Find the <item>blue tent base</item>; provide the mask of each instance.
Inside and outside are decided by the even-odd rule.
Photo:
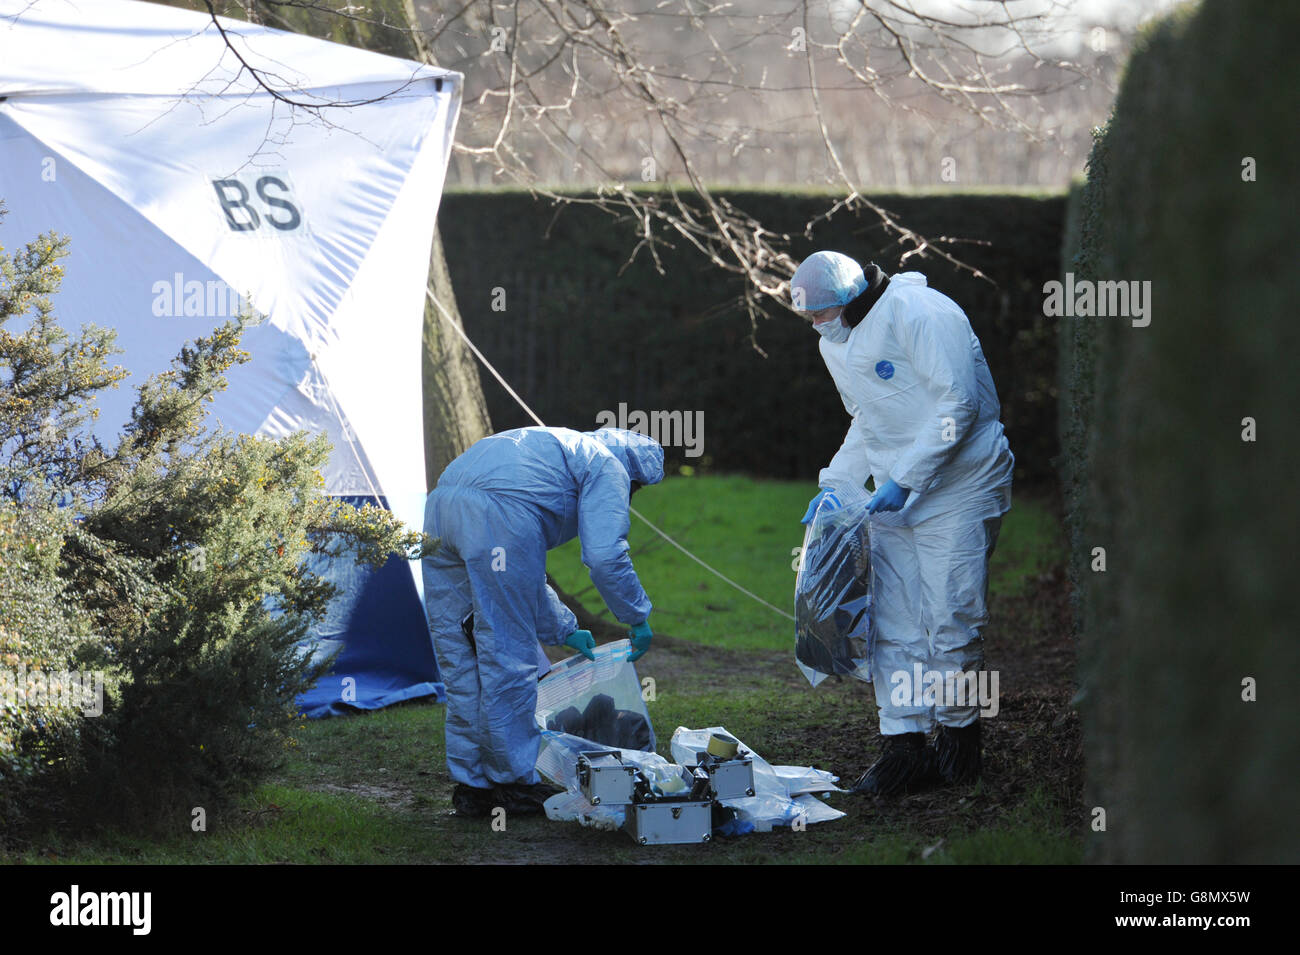
[[[298,702],[304,715],[312,719],[343,714],[375,710],[408,700],[433,697],[432,703],[444,703],[446,698],[445,684],[441,683],[423,683],[387,691],[381,686],[364,684],[360,679],[356,688],[356,702],[344,701],[344,689],[341,676],[331,673],[320,680],[315,688],[298,697]]]
[[[315,718],[352,711],[374,710],[410,699],[433,696],[441,703],[446,699],[424,611],[408,560],[394,555],[378,571],[345,557],[331,559],[318,555],[309,560],[309,569],[334,584],[338,591],[331,602],[325,619],[311,631],[304,647],[321,640],[342,647],[331,671],[319,679],[316,686],[297,699],[304,715]],[[384,505],[385,501],[362,497],[344,497],[356,507],[368,502]]]

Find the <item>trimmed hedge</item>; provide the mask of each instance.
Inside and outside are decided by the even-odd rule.
[[[558,207],[520,192],[450,192],[442,200],[440,223],[450,270],[468,332],[498,370],[547,423],[591,430],[601,410],[680,411],[703,414],[703,455],[690,458],[682,447],[668,448],[670,464],[812,480],[838,447],[849,421],[816,347],[817,335],[789,312],[759,323],[754,339],[767,358],[751,347],[751,324],[740,306],[741,283],[711,269],[698,252],[684,246],[661,253],[666,275],[657,275],[646,253],[625,264],[637,241],[633,225],[581,205]],[[980,339],[1003,401],[1003,417],[1017,461],[1017,484],[1056,482],[1056,323],[1042,316],[1042,285],[1058,274],[1063,196],[937,194],[875,197],[910,227],[929,237],[956,236],[975,242],[956,246],[957,256],[992,277],[996,285],[960,271],[936,257],[906,263],[964,307]],[[830,247],[896,272],[898,250],[868,210],[859,214],[842,212],[793,245],[796,258]],[[775,230],[796,232],[832,201],[813,192],[731,191],[725,197]],[[489,374],[480,373],[495,430],[533,423]]]
[[[1295,862],[1300,850],[1290,790],[1300,758],[1300,719],[1289,678],[1300,666],[1294,619],[1297,448],[1293,422],[1300,395],[1293,363],[1297,342],[1294,308],[1300,289],[1294,246],[1295,215],[1300,206],[1294,104],[1300,70],[1291,39],[1300,29],[1300,7],[1284,2],[1243,5],[1207,0],[1197,9],[1179,11],[1145,33],[1130,62],[1111,121],[1094,146],[1087,185],[1072,203],[1066,262],[1077,278],[1151,281],[1151,324],[1138,329],[1125,319],[1069,319],[1062,340],[1063,476],[1071,509],[1074,572],[1081,588],[1080,694],[1089,769],[1086,805],[1106,810],[1107,830],[1093,836],[1095,858],[1124,863]],[[1105,573],[1092,568],[1094,547],[1106,548]],[[1247,680],[1257,681],[1257,703],[1243,700]],[[1254,161],[1257,181],[1247,181],[1247,158]]]

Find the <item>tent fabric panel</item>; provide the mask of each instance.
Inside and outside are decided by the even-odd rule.
[[[434,696],[440,702],[446,698],[424,612],[405,559],[394,555],[378,571],[345,557],[329,560],[319,555],[307,561],[310,568],[340,588],[324,620],[310,630],[309,640],[340,641],[344,646],[331,672],[319,680],[316,687],[298,699],[308,717],[331,715],[354,709],[373,709],[406,699]],[[386,500],[362,496],[348,496],[341,499],[356,507],[368,503],[386,507]],[[344,702],[344,678],[355,679],[355,697]]]

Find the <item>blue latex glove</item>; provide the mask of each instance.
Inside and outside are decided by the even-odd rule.
[[[596,644],[590,631],[580,629],[573,632],[564,641],[565,645],[577,651],[590,660],[595,660],[594,651]]]
[[[801,523],[806,524],[811,522],[820,504],[825,500],[828,511],[841,507],[841,502],[832,491],[822,487],[810,503]]]
[[[868,504],[868,513],[874,514],[885,511],[898,511],[903,507],[910,493],[910,489],[904,488],[897,484],[894,480],[890,479],[881,487],[877,491]]]
[[[646,653],[650,647],[653,634],[648,624],[648,619],[631,627],[629,633],[632,645],[636,652],[628,656],[629,662],[634,662]]]

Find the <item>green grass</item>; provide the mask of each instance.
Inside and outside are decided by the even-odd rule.
[[[262,787],[236,812],[210,822],[209,831],[196,833],[182,825],[170,838],[108,833],[97,837],[53,837],[24,852],[0,856],[0,863],[112,864],[391,863],[534,862],[721,864],[1076,863],[1082,859],[1082,839],[1062,831],[1060,807],[1037,791],[1006,813],[975,798],[957,803],[939,831],[915,825],[912,819],[887,817],[868,802],[846,795],[831,796],[831,804],[849,814],[845,818],[797,832],[782,830],[699,846],[641,848],[621,833],[598,832],[538,819],[508,819],[505,832],[493,831],[486,821],[449,818],[442,734],[444,707],[414,702],[372,714],[310,722],[276,782]],[[771,761],[826,765],[826,754],[813,745],[791,750],[789,737],[798,726],[833,727],[849,702],[867,705],[866,689],[851,685],[836,693],[815,692],[769,676],[743,677],[733,689],[709,689],[710,673],[694,681],[665,680],[651,711],[665,756],[675,726],[725,725]],[[828,746],[835,744],[834,732],[820,733]]]
[[[1048,572],[1054,567],[1066,563],[1067,545],[1060,518],[1055,509],[1040,499],[1013,499],[1012,509],[1004,518],[994,554],[990,564],[990,593],[1002,597],[1021,596],[1032,588],[1032,578]]]
[[[787,613],[792,612],[796,553],[803,540],[803,528],[798,522],[817,487],[809,482],[766,481],[734,476],[730,477],[672,477],[635,495],[634,506],[658,527],[718,571]],[[793,646],[792,622],[722,581],[666,542],[634,516],[629,540],[637,573],[655,606],[651,620],[653,629],[706,645],[739,649],[777,650]],[[1004,520],[990,570],[990,593],[1013,597],[1028,587],[1031,579],[1064,559],[1065,545],[1058,518],[1045,502],[1033,498],[1016,500]],[[617,623],[598,596],[582,563],[577,540],[551,552],[547,568],[560,586],[607,622]]]
[[[420,839],[410,826],[367,799],[354,796],[322,794],[274,785],[263,786],[248,802],[241,816],[210,832],[179,834],[168,838],[107,834],[96,847],[54,840],[21,861],[78,864],[184,864],[349,863],[383,862],[390,853],[399,858]]]
[[[0,863],[453,863],[458,862],[575,863],[976,863],[1081,861],[1084,827],[1059,792],[1033,788],[1044,778],[1040,767],[1007,761],[1006,771],[1028,783],[991,796],[978,786],[917,807],[883,806],[842,794],[830,801],[849,816],[799,833],[784,830],[701,846],[641,848],[621,833],[603,833],[537,819],[510,819],[504,832],[493,831],[486,822],[449,817],[450,782],[444,760],[444,707],[416,701],[374,713],[306,722],[276,776],[231,812],[210,817],[207,832],[192,832],[187,816],[170,835],[55,833],[13,853],[0,852]],[[846,782],[868,765],[875,752],[875,713],[870,687],[853,681],[828,681],[813,691],[792,667],[790,623],[709,576],[634,521],[632,536],[638,571],[657,605],[653,623],[680,640],[655,649],[637,666],[639,675],[655,679],[656,693],[648,708],[665,756],[675,726],[725,725],[771,762],[828,767]],[[637,507],[702,557],[779,606],[788,607],[793,586],[792,549],[802,542],[799,519],[814,488],[806,484],[730,477],[680,478],[637,495]],[[1048,505],[1020,499],[1004,524],[994,568],[994,587],[1014,593],[1060,557],[1060,529]],[[573,548],[554,553],[551,568],[566,589],[580,590],[587,577]],[[589,610],[600,605],[592,590],[581,595]]]
[[[793,603],[795,549],[803,543],[803,529],[798,521],[816,488],[803,483],[763,481],[742,477],[674,477],[636,494],[633,506],[658,527],[714,567],[770,603],[789,612]],[[634,516],[629,540],[638,574],[655,607],[651,620],[653,629],[711,646],[723,646],[734,649],[778,649],[792,644],[789,621],[726,584],[667,543]],[[617,623],[600,600],[581,561],[576,540],[551,552],[547,568],[561,586],[608,622]]]

